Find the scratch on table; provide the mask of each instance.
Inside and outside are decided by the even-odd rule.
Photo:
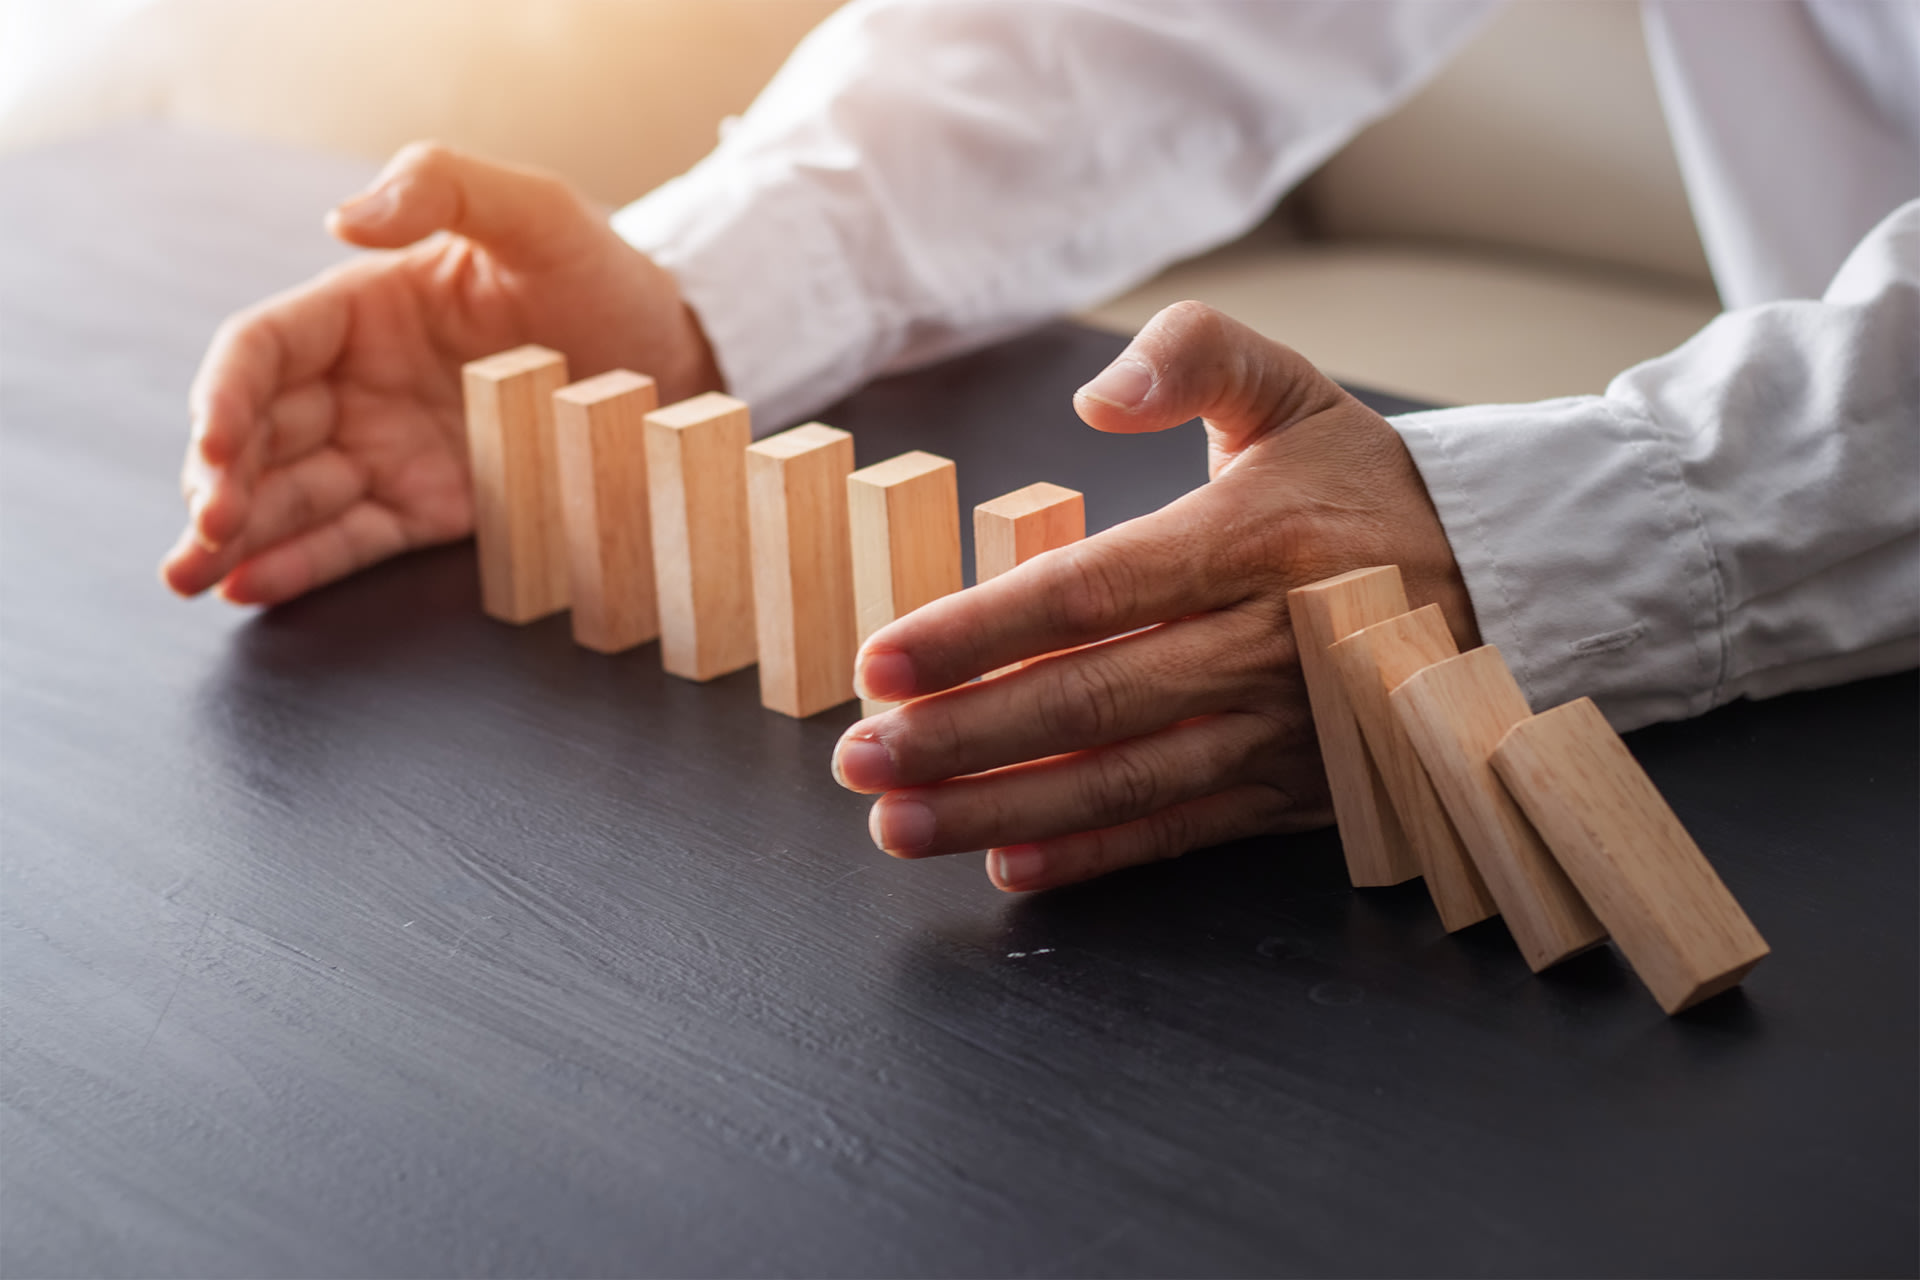
[[[211,921],[211,912],[203,913],[202,922],[192,941],[181,957],[174,982],[155,1022],[140,1049],[143,1054],[147,1051],[165,1020],[183,982],[191,956],[197,949]]]
[[[455,939],[451,945],[448,954],[450,958],[458,956],[465,943],[482,924],[496,919],[495,914],[486,914],[468,925]]]
[[[868,870],[870,865],[862,864],[854,867],[827,883],[824,887],[829,890],[836,888],[845,881]]]

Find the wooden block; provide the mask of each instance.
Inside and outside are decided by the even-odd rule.
[[[1497,907],[1459,837],[1405,731],[1393,713],[1387,697],[1391,689],[1425,667],[1459,653],[1439,606],[1431,605],[1364,628],[1333,644],[1328,650],[1373,759],[1382,774],[1391,803],[1418,858],[1442,924],[1450,933],[1497,914]]]
[[[465,364],[462,379],[474,501],[475,528],[484,612],[505,622],[526,623],[566,608],[569,600],[568,554],[562,516],[551,397],[568,379],[564,355],[530,344]]]
[[[1604,929],[1493,772],[1490,754],[1507,731],[1532,713],[1497,649],[1489,645],[1424,668],[1394,689],[1388,698],[1531,969],[1537,972],[1605,939]]]
[[[751,438],[748,405],[724,394],[708,393],[651,411],[645,418],[646,451],[663,667],[671,674],[702,682],[754,663],[756,644],[744,455]]]
[[[1084,498],[1080,492],[1041,481],[976,506],[973,513],[976,582],[984,582],[1041,553],[1085,538]]]
[[[1389,799],[1383,777],[1369,751],[1327,649],[1333,644],[1360,629],[1408,611],[1398,567],[1386,566],[1360,569],[1289,591],[1289,611],[1350,878],[1356,887],[1398,884],[1421,874],[1420,863]]]
[[[858,640],[861,645],[882,626],[941,596],[959,590],[962,584],[956,470],[952,461],[915,450],[854,472],[847,479]],[[862,699],[863,714],[873,715],[897,704]]]
[[[847,478],[854,469],[854,440],[849,433],[814,422],[768,437],[745,450],[762,702],[767,707],[799,719],[851,700],[856,644],[852,557],[849,528]]]
[[[1562,867],[1667,1013],[1675,1013],[1737,984],[1770,950],[1633,756],[1590,699],[1583,698],[1515,724],[1492,752],[1492,765],[1541,834]]]
[[[658,406],[654,379],[618,369],[565,387],[554,394],[553,412],[565,536],[568,550],[573,637],[579,644],[603,653],[614,653],[653,640],[659,633],[647,480],[644,416]]]
[[[976,506],[973,513],[976,584],[990,579],[1041,553],[1085,538],[1084,497],[1079,491],[1040,481]],[[988,674],[990,679],[1040,660],[1036,658],[1014,663]]]

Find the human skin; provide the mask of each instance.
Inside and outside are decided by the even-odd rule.
[[[935,601],[873,634],[858,656],[856,681],[865,697],[909,702],[850,727],[835,750],[835,777],[852,790],[877,794],[869,825],[877,845],[895,856],[915,858],[986,848],[993,883],[1012,891],[1049,888],[1240,837],[1326,825],[1328,796],[1285,600],[1289,589],[1366,565],[1398,564],[1413,606],[1438,603],[1463,648],[1479,643],[1470,599],[1440,522],[1411,457],[1392,428],[1293,351],[1196,302],[1161,311],[1113,364],[1074,398],[1082,419],[1103,432],[1156,431],[1202,416],[1207,430],[1210,482],[1156,512],[1036,558],[973,588]],[[994,680],[967,683],[1010,662],[1054,654]]]
[[[193,427],[181,478],[190,519],[160,567],[164,582],[184,596],[212,589],[236,604],[275,604],[402,552],[468,536],[474,524],[460,395],[461,364],[527,342],[564,350],[575,378],[625,366],[649,370],[666,402],[722,387],[712,352],[671,275],[615,235],[603,211],[555,177],[424,143],[403,148],[368,190],[332,211],[328,226],[341,240],[386,252],[360,257],[226,320],[211,343],[189,395]]]
[[[1211,481],[1167,507],[931,604],[876,633],[861,650],[857,678],[870,697],[919,700],[853,726],[835,749],[834,775],[853,790],[878,793],[870,828],[882,849],[906,858],[990,847],[989,875],[1006,890],[1046,888],[1246,835],[1328,822],[1326,789],[1284,602],[1288,588],[1368,564],[1398,563],[1413,603],[1440,602],[1461,645],[1478,642],[1470,602],[1432,505],[1398,435],[1295,353],[1194,302],[1159,314],[1110,368],[1075,397],[1080,415],[1098,430],[1134,433],[1206,419]],[[650,370],[667,402],[723,386],[712,352],[671,275],[612,233],[606,214],[556,178],[422,143],[400,151],[368,191],[335,209],[328,225],[346,242],[378,250],[230,318],[215,336],[191,391],[192,432],[182,476],[190,520],[161,566],[166,583],[185,596],[212,589],[236,604],[277,604],[396,554],[469,535],[473,517],[460,399],[461,364],[530,341],[566,351],[575,378],[623,366]],[[987,683],[970,678],[1041,653],[1055,655]]]

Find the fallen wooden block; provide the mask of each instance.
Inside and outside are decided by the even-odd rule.
[[[756,654],[749,525],[746,506],[745,453],[751,437],[748,405],[722,393],[706,393],[646,414],[646,449],[663,667],[671,674],[702,682],[753,664]]]
[[[856,639],[847,478],[854,470],[854,440],[849,433],[814,422],[766,438],[745,450],[762,702],[768,708],[800,719],[850,700]]]
[[[1390,801],[1417,856],[1444,929],[1453,932],[1497,914],[1498,908],[1460,839],[1418,755],[1389,703],[1389,691],[1422,669],[1459,653],[1438,605],[1431,605],[1364,628],[1333,644],[1328,650],[1375,764],[1383,775]]]
[[[858,637],[860,645],[886,624],[941,596],[959,590],[962,584],[956,469],[950,460],[915,450],[851,473],[847,481]],[[862,713],[870,716],[897,704],[863,698]]]
[[[566,386],[553,394],[553,413],[563,518],[568,554],[573,636],[577,643],[603,653],[616,653],[651,640],[659,634],[648,490],[644,417],[658,406],[654,379],[625,370],[616,370]]]
[[[1421,874],[1421,865],[1392,805],[1382,773],[1369,752],[1342,683],[1326,652],[1334,643],[1361,629],[1408,611],[1398,567],[1384,566],[1360,569],[1289,591],[1288,607],[1350,878],[1356,887],[1398,884]]]
[[[568,555],[562,515],[551,395],[567,382],[567,361],[561,353],[529,344],[464,365],[462,379],[483,611],[495,618],[520,625],[566,608],[569,601]]]
[[[1497,649],[1489,645],[1424,668],[1391,691],[1389,700],[1531,969],[1539,971],[1605,939],[1604,929],[1493,772],[1490,755],[1505,733],[1532,713]]]
[[[1514,724],[1493,751],[1492,765],[1542,835],[1562,867],[1666,1012],[1673,1014],[1735,985],[1769,952],[1769,948],[1643,770],[1591,700],[1583,698]]]

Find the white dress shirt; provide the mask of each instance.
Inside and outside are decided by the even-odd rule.
[[[1643,6],[1650,54],[1688,193],[1728,313],[1679,350],[1621,375],[1604,396],[1410,415],[1395,422],[1416,458],[1462,566],[1484,636],[1502,647],[1536,707],[1590,693],[1621,727],[1694,714],[1724,701],[1912,666],[1920,621],[1920,205],[1888,215],[1920,194],[1920,5],[1872,0],[1744,4],[1692,2]],[[1472,35],[1491,7],[1482,0],[856,0],[813,32],[707,160],[615,216],[615,229],[674,273],[701,319],[729,385],[768,427],[798,420],[876,375],[949,355],[1115,294],[1175,261],[1240,234],[1356,131],[1406,98]]]

